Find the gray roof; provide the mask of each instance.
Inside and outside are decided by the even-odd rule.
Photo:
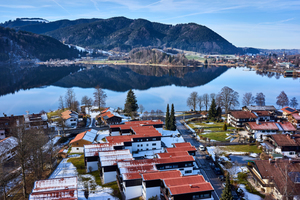
[[[277,109],[273,106],[264,106],[250,105],[251,106],[246,106],[247,109],[251,111],[276,111]]]

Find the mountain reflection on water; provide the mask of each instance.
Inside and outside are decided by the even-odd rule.
[[[170,67],[148,66],[117,66],[113,65],[109,66],[96,66],[84,68],[82,66],[54,67],[43,66],[26,68],[20,68],[2,67],[0,77],[1,82],[0,89],[0,95],[3,95],[16,92],[16,91],[52,85],[67,88],[71,87],[90,88],[95,88],[98,84],[101,88],[116,91],[126,91],[130,89],[136,89],[143,90],[155,87],[170,85],[193,87],[203,85],[218,77],[229,68],[223,66],[219,67]]]
[[[73,87],[90,88],[95,87],[98,85],[102,88],[117,91],[126,91],[130,89],[136,89],[143,90],[155,87],[170,85],[193,87],[203,85],[218,77],[228,69],[227,67],[201,67],[203,68],[195,67],[170,67],[148,66],[109,66],[97,68],[96,67],[78,72],[65,77],[52,85],[63,87]]]

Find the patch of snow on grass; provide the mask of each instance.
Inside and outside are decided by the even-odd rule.
[[[244,184],[240,184],[240,188],[243,190],[244,194],[245,194],[244,199],[249,200],[261,200],[263,199],[259,196],[251,193],[247,191]]]
[[[165,129],[161,130],[161,132],[159,131],[162,135],[163,136],[177,136],[179,134],[178,130],[173,131],[169,130],[163,130]]]

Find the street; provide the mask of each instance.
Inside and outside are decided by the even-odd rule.
[[[215,200],[217,200],[221,197],[222,191],[221,181],[219,180],[217,175],[214,172],[209,165],[210,161],[206,160],[205,155],[206,155],[204,151],[200,151],[198,148],[201,143],[194,138],[189,130],[177,120],[176,121],[176,125],[178,130],[186,142],[190,142],[191,144],[197,148],[196,157],[195,155],[195,160],[201,171],[201,173],[207,181],[209,181],[212,185],[215,191],[214,190],[213,196]]]

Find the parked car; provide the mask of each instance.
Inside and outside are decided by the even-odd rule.
[[[206,148],[204,147],[206,146],[200,145],[199,148],[200,151],[205,151]]]
[[[215,174],[220,175],[222,174],[221,169],[217,167],[215,168],[214,169]]]

